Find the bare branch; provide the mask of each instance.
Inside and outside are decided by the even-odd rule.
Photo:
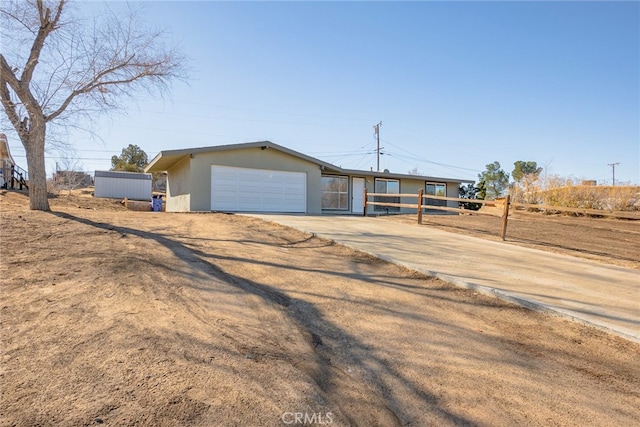
[[[64,0],[4,0],[0,5],[0,29],[3,39],[1,62],[0,95],[4,111],[24,144],[29,168],[31,209],[47,210],[44,157],[49,123],[70,127],[84,118],[94,119],[98,114],[113,110],[119,98],[132,96],[139,91],[163,91],[172,78],[183,78],[185,72],[183,56],[165,45],[165,34],[161,31],[149,31],[142,17],[127,4],[118,14],[112,10],[94,16],[93,21],[86,19],[86,10],[74,15],[72,4]]]
[[[60,0],[56,12],[54,20],[50,20],[50,9],[44,7],[42,0],[38,0],[37,3],[41,25],[32,46],[29,58],[27,61],[20,79],[23,85],[28,86],[31,81],[35,68],[38,63],[39,58],[46,39],[56,28],[63,10],[65,4],[65,0]]]
[[[11,123],[18,132],[21,139],[22,139],[24,135],[22,123],[19,115],[17,111],[16,104],[12,101],[9,86],[15,91],[20,85],[18,80],[5,59],[4,55],[0,54],[0,95],[2,104]]]
[[[32,28],[27,21],[27,17],[25,13],[22,14],[24,15],[19,17],[17,13],[12,13],[12,12],[8,10],[3,8],[4,9],[0,9],[0,13],[7,16],[8,17],[12,20],[19,23],[28,31],[34,34],[36,33],[34,32]],[[24,8],[19,10],[24,12]]]

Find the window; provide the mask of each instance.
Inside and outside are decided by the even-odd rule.
[[[349,208],[348,203],[348,183],[349,181],[347,176],[322,176],[321,181],[322,195],[321,208],[324,209],[346,210]]]
[[[426,182],[426,188],[425,195],[430,195],[446,197],[446,183],[436,183]],[[424,199],[425,205],[440,206],[446,206],[446,200],[428,199]]]
[[[375,193],[400,194],[400,185],[399,180],[376,178],[375,181]],[[374,211],[389,212],[399,212],[400,208],[396,206],[384,206],[374,205]],[[374,201],[384,203],[400,203],[400,197],[382,197],[376,196]]]

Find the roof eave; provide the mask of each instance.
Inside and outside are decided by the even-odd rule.
[[[161,172],[165,171],[178,161],[186,156],[204,153],[222,151],[227,151],[251,148],[261,148],[263,149],[272,148],[295,157],[302,159],[326,169],[333,170],[340,170],[336,166],[296,151],[292,150],[269,141],[258,141],[252,142],[217,146],[201,147],[185,149],[160,151],[145,168],[145,172]]]
[[[388,172],[372,171],[361,170],[341,169],[340,172],[345,173],[351,175],[355,175],[368,176],[382,178],[407,179],[440,182],[474,183],[475,181],[471,180],[455,178],[447,178],[428,176],[416,175],[400,174]]]
[[[144,172],[149,173],[161,172],[165,172],[169,169],[175,164],[182,159],[190,154],[189,152],[181,153],[176,153],[169,151],[161,151],[156,155],[148,165],[144,168]]]

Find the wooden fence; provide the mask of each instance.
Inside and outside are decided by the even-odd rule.
[[[365,189],[364,200],[364,215],[366,215],[368,205],[416,209],[418,223],[422,225],[423,209],[446,211],[477,215],[486,215],[495,216],[497,215],[468,209],[443,206],[429,205],[425,204],[423,200],[428,199],[497,206],[503,205],[501,232],[501,238],[505,241],[510,208],[540,211],[561,212],[569,212],[587,215],[604,216],[626,219],[631,219],[640,220],[640,215],[633,212],[615,211],[610,211],[540,205],[532,204],[512,203],[509,194],[505,199],[497,201],[492,200],[470,199],[429,195],[424,195],[422,188],[417,194],[399,194],[377,193],[368,193]],[[406,203],[381,202],[379,198],[416,198],[416,204]],[[374,201],[369,201],[369,197],[375,197]]]

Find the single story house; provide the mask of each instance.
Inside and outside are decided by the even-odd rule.
[[[305,213],[309,214],[338,213],[364,214],[364,190],[370,193],[417,194],[420,188],[427,194],[457,197],[460,184],[474,181],[449,178],[430,177],[384,172],[343,169],[339,167],[268,141],[165,151],[158,153],[145,168],[145,172],[167,172],[166,212],[200,212],[204,211]],[[366,214],[415,212],[415,209],[368,205]],[[415,198],[384,201],[416,204]],[[434,204],[449,205],[456,208],[458,203],[433,200]]]

